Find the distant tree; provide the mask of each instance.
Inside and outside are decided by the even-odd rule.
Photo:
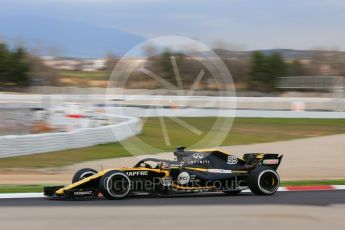
[[[155,55],[157,53],[157,49],[155,45],[151,43],[148,44],[143,47],[143,51],[146,57],[150,57]]]
[[[288,75],[291,76],[301,76],[305,75],[305,70],[303,64],[297,59],[296,58],[293,62],[288,65]]]
[[[182,81],[185,81],[187,76],[182,73],[185,71],[186,61],[185,57],[183,54],[177,53],[172,52],[168,50],[167,50],[160,54],[160,55],[149,58],[149,65],[150,70],[171,83],[176,86],[177,86],[177,80],[175,77],[174,67],[172,61],[172,57],[174,57],[176,61],[177,66]]]
[[[250,69],[250,76],[248,79],[248,85],[251,90],[259,91],[270,92],[275,90],[275,82],[278,77],[282,77],[287,75],[287,67],[281,55],[277,53],[275,53],[269,56],[265,56],[262,52],[256,51],[251,54]]]
[[[310,61],[308,65],[306,67],[306,75],[311,76],[318,76],[322,75],[322,72],[321,67],[325,62],[325,55],[321,48],[317,48],[310,54],[312,54],[309,61]]]
[[[105,66],[103,70],[107,72],[109,74],[113,71],[115,67],[119,60],[119,58],[113,54],[112,55],[111,53],[107,55]]]
[[[166,51],[161,54],[159,59],[158,60],[158,64],[161,68],[162,77],[174,84],[176,84],[175,76],[174,73],[173,66],[171,62],[171,57],[174,56],[175,56],[176,59],[176,54],[174,54],[169,51]],[[182,60],[182,57],[181,58]]]
[[[12,74],[12,82],[15,82],[17,86],[27,86],[30,84],[30,80],[29,76],[30,68],[28,64],[25,60],[26,56],[26,54],[23,48],[18,48],[14,52],[13,51],[11,64],[12,68],[11,72]]]
[[[250,76],[249,80],[248,85],[251,90],[256,90],[260,91],[264,90],[265,86],[266,77],[267,73],[267,67],[266,58],[264,54],[258,51],[254,51],[251,56],[250,67]]]
[[[277,53],[275,53],[270,56],[267,57],[267,72],[268,70],[267,79],[267,87],[269,91],[274,91],[277,78],[286,76],[287,74],[287,66],[283,59],[281,55]]]
[[[200,82],[201,85],[205,83],[209,79],[212,77],[209,71],[203,65],[203,64],[193,57],[189,57],[183,54],[169,51],[165,51],[155,59],[155,69],[159,70],[156,72],[160,76],[174,85],[178,86],[176,75],[174,69],[173,58],[176,60],[177,70],[180,76],[182,83],[182,88],[189,88],[195,81],[197,77],[201,70],[203,70],[204,74]]]
[[[244,87],[247,81],[248,83],[249,73],[248,71],[249,67],[249,62],[248,58],[243,57],[241,58],[227,59],[223,59],[223,61],[229,70],[232,76],[232,77],[237,89],[239,89],[244,88]]]
[[[22,48],[18,48],[13,51],[7,48],[5,44],[0,44],[0,82],[1,86],[7,87],[12,86],[21,87],[30,85],[30,80],[29,76],[30,68],[26,60],[26,51]]]
[[[58,86],[59,84],[59,71],[44,64],[41,58],[31,54],[27,54],[26,57],[26,61],[30,67],[30,80],[33,85],[41,85]]]
[[[194,87],[200,88],[204,87],[211,75],[209,71],[203,65],[199,60],[193,57],[187,56],[181,53],[175,52],[168,50],[166,50],[156,55],[150,56],[147,60],[143,67],[161,78],[169,82],[176,87],[179,87],[178,79],[176,75],[175,70],[177,70],[182,84],[182,88],[189,89],[195,82],[202,69],[204,72],[200,81],[198,85],[194,85]],[[167,88],[162,83],[154,79],[147,74],[140,71],[132,73],[129,79],[130,83],[130,87],[143,87],[143,83],[145,83],[144,87],[149,88]],[[176,62],[177,69],[174,68]]]

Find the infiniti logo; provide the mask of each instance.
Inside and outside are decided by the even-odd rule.
[[[194,152],[193,157],[197,159],[201,159],[204,158],[203,154],[201,153],[195,153]]]

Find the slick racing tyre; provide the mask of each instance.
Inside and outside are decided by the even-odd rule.
[[[74,175],[72,179],[72,183],[75,183],[81,180],[94,175],[98,173],[96,170],[89,168],[84,168],[79,170],[74,174]]]
[[[278,189],[280,185],[280,180],[279,176],[276,171],[268,167],[259,167],[250,172],[248,179],[248,184],[250,189],[254,194],[261,195],[271,195],[275,193]]]
[[[130,186],[131,186],[130,180],[127,175],[119,171],[113,170],[110,171],[103,175],[100,181],[99,188],[100,191],[106,199],[112,200],[117,199],[121,199],[125,198],[128,194],[130,190]]]

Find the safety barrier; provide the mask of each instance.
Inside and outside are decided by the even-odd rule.
[[[126,119],[125,121],[117,124],[103,126],[92,128],[84,128],[69,132],[36,134],[22,135],[16,135],[0,136],[0,158],[24,155],[28,155],[38,153],[50,152],[63,150],[80,148],[92,146],[94,145],[121,141],[133,136],[138,135],[142,131],[141,123],[139,118],[121,116]]]
[[[15,108],[19,105],[42,107],[57,105],[63,105],[65,101],[88,105],[93,104],[102,104],[106,103],[107,106],[116,105],[139,106],[159,105],[167,107],[190,106],[198,108],[206,107],[211,108],[213,107],[220,108],[244,110],[283,110],[328,111],[345,112],[345,99],[343,96],[338,98],[296,97],[242,97],[190,96],[186,97],[182,96],[156,95],[81,95],[53,94],[48,95],[40,94],[8,94],[4,93],[0,95],[1,107],[13,107],[14,102],[16,104]]]

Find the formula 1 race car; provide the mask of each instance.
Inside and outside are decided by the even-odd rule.
[[[248,188],[255,194],[260,195],[271,195],[275,193],[279,187],[280,183],[280,178],[276,171],[282,160],[282,155],[266,153],[248,153],[243,155],[243,158],[228,154],[219,150],[209,150],[187,151],[184,147],[180,147],[174,152],[175,160],[172,161],[153,158],[147,158],[140,160],[133,168],[125,168],[109,169],[98,172],[94,169],[86,168],[80,170],[76,172],[72,180],[72,184],[65,186],[44,187],[44,193],[48,198],[58,198],[97,197],[100,193],[107,199],[120,199],[140,193],[146,193],[159,195],[163,195],[182,192],[223,192],[229,194],[235,195]]]

